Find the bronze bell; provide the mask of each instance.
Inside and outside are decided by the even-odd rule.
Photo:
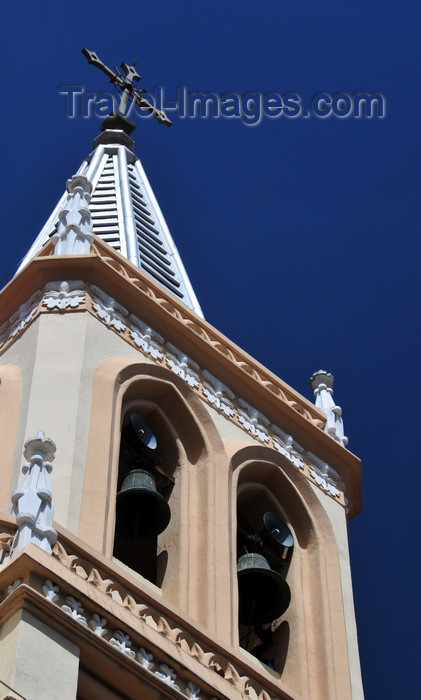
[[[290,589],[287,583],[280,574],[270,568],[269,563],[261,554],[249,553],[241,556],[238,560],[237,566],[239,597],[239,623],[249,625],[259,625],[269,623],[281,616],[289,606],[291,597]]]
[[[144,540],[151,538],[161,533],[167,526],[171,518],[170,508],[164,497],[157,491],[155,479],[148,471],[141,469],[133,469],[124,479],[121,489],[117,494],[116,519],[116,532],[123,537]]]

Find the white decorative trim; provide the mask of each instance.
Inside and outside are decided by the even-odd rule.
[[[340,491],[326,479],[320,476],[317,472],[310,468],[310,474],[314,479],[316,484],[336,498],[340,498]]]
[[[167,341],[166,346],[168,350],[166,356],[166,362],[168,367],[178,376],[182,379],[192,388],[199,388],[200,384],[198,372],[200,371],[200,366],[196,363],[184,353]]]
[[[155,675],[162,680],[168,685],[169,685],[177,690],[180,690],[179,686],[174,682],[177,678],[176,674],[172,668],[165,664],[161,664],[159,667],[159,671],[155,671]]]
[[[52,527],[53,511],[53,506],[50,479],[50,474],[53,468],[51,463],[55,457],[56,444],[40,431],[36,437],[28,439],[24,446],[24,457],[28,460],[21,469],[25,476],[20,487],[12,493],[13,513],[16,517],[18,528],[10,552],[11,558],[31,542],[50,554],[52,544],[57,540],[57,531]]]
[[[59,600],[59,587],[53,583],[50,579],[47,579],[42,589],[46,598],[50,601],[54,603]]]
[[[344,429],[342,415],[342,409],[336,405],[333,399],[333,391],[334,379],[333,374],[320,370],[313,374],[310,380],[310,385],[314,391],[315,399],[315,405],[325,413],[327,420],[326,419],[325,432],[345,447],[348,443],[348,439],[344,434]]]
[[[153,668],[154,665],[153,660],[153,654],[148,652],[142,647],[140,647],[138,652],[137,655],[137,659],[141,664],[144,668],[149,669]]]
[[[62,609],[69,614],[76,620],[87,626],[87,618],[83,616],[84,609],[81,603],[72,596],[65,597],[66,603],[60,606]]]
[[[9,320],[9,337],[12,338],[16,336],[30,321],[33,317],[38,307],[38,304],[41,297],[41,292],[36,292],[30,299],[20,306],[18,310],[13,314]]]
[[[304,452],[304,449],[294,440],[292,436],[287,434],[276,425],[271,425],[271,430],[273,434],[272,438],[275,449],[294,464],[298,468],[304,470],[305,466],[305,462],[301,456]]]
[[[106,626],[107,624],[107,619],[104,617],[102,617],[96,613],[94,613],[89,621],[89,625],[95,634],[100,637],[104,636],[108,631]]]
[[[131,658],[135,658],[136,654],[131,648],[132,642],[127,634],[119,630],[114,632],[114,636],[109,640],[110,644],[118,648],[118,650]]]
[[[203,393],[207,401],[217,410],[223,413],[225,416],[233,418],[235,415],[235,411],[233,402],[235,396],[231,389],[217,379],[209,372],[207,370],[203,370],[201,374],[203,379],[202,386]]]
[[[270,423],[269,419],[262,414],[241,398],[238,399],[239,409],[238,407],[239,421],[244,429],[255,437],[260,441],[266,444],[270,442],[270,439],[267,431],[267,427]]]
[[[75,622],[89,628],[106,643],[110,644],[116,651],[134,660],[147,672],[152,674],[166,685],[183,694],[190,700],[219,700],[216,696],[204,695],[200,687],[193,680],[180,678],[181,672],[177,675],[173,668],[161,659],[154,659],[153,653],[141,645],[137,650],[133,647],[133,642],[129,635],[121,630],[110,631],[106,626],[108,621],[97,612],[91,612],[88,625],[81,602],[69,595],[64,597],[64,603],[60,604],[59,587],[48,578],[41,587],[46,599],[59,607],[72,617]],[[217,673],[219,678],[238,690],[242,697],[252,700],[259,698],[267,700],[280,700],[268,694],[262,687],[258,691],[255,683],[251,684],[249,676],[241,674],[226,658],[212,652],[206,652],[192,639],[192,647],[189,653],[207,668]],[[161,626],[157,628],[167,639],[171,638],[175,645],[175,657],[180,663],[178,638],[180,631],[178,627],[174,630],[175,636],[171,636],[171,627],[160,616]],[[141,618],[147,624],[152,624],[153,629],[157,629],[152,611],[145,608],[144,604],[137,605],[132,598],[132,603],[143,611]],[[88,603],[95,604],[90,598]],[[151,612],[152,617],[144,613]]]
[[[86,293],[84,290],[84,283],[81,281],[70,282],[62,281],[60,282],[53,282],[47,283],[42,303],[45,306],[49,309],[57,308],[62,310],[71,308],[74,309],[86,301]]]
[[[19,307],[19,308],[0,328],[0,348],[8,341],[20,334],[34,317],[39,307],[39,303],[42,297],[42,293],[40,291],[35,293],[32,297]]]
[[[164,358],[164,340],[161,336],[135,316],[130,314],[129,318],[132,323],[130,329],[130,336],[137,347],[142,349],[144,353],[156,360]]]
[[[201,694],[200,696],[201,688],[191,681],[190,680],[187,684],[186,689],[186,693],[190,700],[201,700]]]
[[[95,286],[90,286],[93,294],[93,308],[101,320],[105,322],[106,325],[120,332],[124,332],[127,326],[124,321],[124,317],[128,315],[128,311],[123,307],[114,299],[104,292]]]
[[[55,255],[61,255],[88,254],[94,237],[91,216],[89,209],[89,204],[91,197],[92,185],[85,176],[76,175],[66,182],[66,187],[68,194],[58,214],[57,232],[50,236],[55,245]]]

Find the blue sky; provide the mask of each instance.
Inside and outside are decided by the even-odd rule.
[[[386,100],[385,118],[264,117],[258,125],[248,127],[238,118],[181,119],[174,114],[171,129],[143,119],[135,134],[136,145],[208,321],[310,399],[308,377],[322,367],[336,375],[335,399],[342,407],[349,446],[363,461],[363,512],[348,526],[362,667],[367,700],[418,700],[420,641],[418,510],[420,478],[418,436],[420,377],[419,275],[420,27],[421,9],[410,1],[305,2],[298,0],[183,2],[126,2],[122,8],[108,0],[62,4],[47,0],[41,3],[20,2],[3,9],[3,32],[1,48],[3,106],[1,190],[3,196],[1,278],[6,277],[28,249],[70,178],[89,151],[100,121],[97,117],[68,119],[59,85],[82,85],[87,91],[111,91],[105,76],[88,64],[80,52],[83,45],[93,50],[110,66],[138,57],[138,69],[148,90],[159,83],[171,99],[180,84],[190,92],[299,94],[306,107],[317,93],[379,92]]]

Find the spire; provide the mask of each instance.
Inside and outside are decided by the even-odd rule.
[[[157,109],[143,98],[142,91],[133,88],[132,81],[140,78],[133,65],[122,64],[126,77],[107,68],[94,53],[84,49],[83,53],[88,57],[89,62],[101,68],[122,92],[119,108],[102,123],[100,129],[101,133],[94,142],[94,150],[83,163],[74,177],[69,182],[65,192],[22,262],[19,269],[25,266],[51,238],[56,241],[62,240],[65,231],[71,231],[71,235],[78,240],[82,234],[80,230],[81,223],[92,225],[92,232],[138,267],[143,270],[197,313],[203,315],[179,254],[139,158],[134,154],[134,143],[130,135],[137,125],[122,113],[129,98],[136,101],[141,107],[151,111],[159,123],[171,124],[165,113]],[[70,247],[56,245],[56,254],[71,254]],[[74,221],[75,217],[78,208],[78,231],[74,234]],[[75,200],[75,191],[79,199],[83,197],[83,211]],[[76,246],[72,252],[83,252]],[[80,183],[84,183],[84,192],[80,188]],[[69,183],[78,183],[78,188]]]

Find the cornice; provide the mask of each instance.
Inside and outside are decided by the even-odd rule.
[[[103,561],[60,531],[59,540],[51,556],[30,544],[14,559],[0,566],[0,625],[15,613],[24,608],[71,639],[81,648],[100,655],[101,659],[124,667],[127,672],[160,689],[166,695],[165,690],[171,690],[168,696],[198,700],[215,700],[215,695],[219,698],[263,700],[302,700],[300,696],[285,686],[278,676],[255,661],[251,666],[241,654],[213,638],[192,621],[184,619],[157,595],[140,588],[138,580],[134,583],[131,576],[119,569],[118,564]],[[3,530],[0,522],[0,538]]]

